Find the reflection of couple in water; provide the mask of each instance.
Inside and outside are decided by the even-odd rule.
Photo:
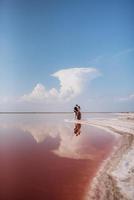
[[[75,119],[80,120],[81,120],[81,116],[80,107],[81,106],[77,105],[74,107]],[[81,130],[81,124],[79,123],[75,123],[74,134],[75,132],[76,136],[80,135],[81,132],[80,128]]]
[[[81,131],[81,124],[79,123],[75,123],[74,132],[76,136],[80,135]]]

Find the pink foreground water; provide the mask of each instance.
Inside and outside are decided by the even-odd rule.
[[[116,137],[110,133],[90,126],[76,124],[63,121],[74,117],[71,115],[56,114],[40,115],[35,114],[31,115],[24,115],[0,115],[0,200],[24,200],[28,199],[35,200],[83,200],[86,192],[101,163],[108,157],[114,145],[116,145],[117,141]]]

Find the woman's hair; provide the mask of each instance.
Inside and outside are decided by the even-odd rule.
[[[78,111],[78,109],[75,105],[74,110],[74,111]]]

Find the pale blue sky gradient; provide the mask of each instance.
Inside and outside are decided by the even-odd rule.
[[[124,102],[115,102],[118,97],[127,96],[134,93],[134,25],[134,0],[76,0],[16,0],[0,0],[0,96],[20,96],[33,90],[36,84],[40,83],[44,84],[46,88],[58,87],[59,81],[50,75],[61,69],[76,67],[93,67],[98,69],[103,75],[96,79],[91,83],[90,90],[90,98],[93,100],[89,100],[90,107],[86,106],[89,110],[98,111],[102,110],[107,111],[134,111],[134,101]],[[100,99],[104,102],[100,105],[101,109],[96,105]]]

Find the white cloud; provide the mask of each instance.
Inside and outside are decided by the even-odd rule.
[[[101,55],[96,57],[95,58],[91,60],[90,59],[88,63],[94,65],[96,65],[100,63],[100,61],[101,63],[104,58],[105,57]]]
[[[126,49],[124,50],[119,52],[112,57],[116,57],[123,56],[132,52],[134,52],[134,48],[128,48],[130,49]]]
[[[51,89],[47,91],[45,88],[45,86],[41,85],[43,84],[38,83],[30,94],[26,94],[21,97],[21,100],[24,101],[34,101],[32,102],[36,101],[49,100],[50,100],[54,99],[58,97],[58,91],[54,88]]]
[[[39,83],[37,84],[31,93],[23,95],[21,98],[21,101],[28,101],[39,102],[43,101],[47,102],[58,101],[68,101],[74,98],[82,93],[90,81],[94,79],[100,75],[99,71],[97,69],[93,68],[71,68],[67,69],[63,69],[51,75],[54,77],[58,78],[60,83],[60,85],[59,89],[53,88],[49,90],[46,89],[45,86]]]
[[[134,100],[134,94],[131,94],[125,97],[120,97],[119,96],[118,101],[130,101]]]
[[[8,100],[8,98],[6,97],[1,97],[0,95],[0,104],[6,103]]]
[[[7,96],[0,96],[0,104],[3,104],[1,105],[6,104],[10,102],[13,102],[14,98],[10,96],[11,97]]]

